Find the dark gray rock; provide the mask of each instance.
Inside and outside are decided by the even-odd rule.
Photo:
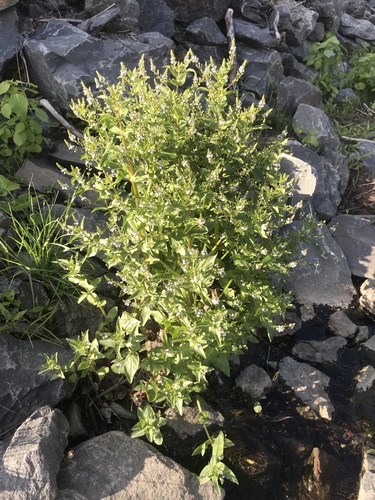
[[[355,158],[362,167],[374,176],[375,176],[375,145],[373,142],[365,141],[361,141],[359,147],[358,145],[357,153],[354,153],[353,157]]]
[[[270,389],[272,385],[272,381],[271,379],[265,370],[253,364],[245,368],[236,379],[235,382],[236,387],[238,387],[245,393],[249,395],[252,399],[256,400],[262,397],[268,389]]]
[[[284,67],[284,73],[286,77],[289,76],[302,80],[310,81],[316,76],[316,72],[304,64],[300,62],[292,55],[287,53],[281,54],[283,67]]]
[[[318,14],[313,7],[309,8],[306,8],[306,3],[301,4],[301,3],[294,0],[282,0],[278,2],[285,5],[289,7],[290,13],[290,18],[292,27],[296,29],[299,34],[301,40],[305,39],[311,34],[315,27],[318,18]]]
[[[280,54],[274,50],[253,50],[241,44],[237,48],[237,54],[240,65],[246,60],[246,65],[241,87],[245,90],[256,93],[259,97],[266,96],[267,99],[274,94],[280,83],[284,78],[282,62]]]
[[[140,32],[158,32],[170,39],[175,33],[175,15],[172,9],[168,6],[164,0],[137,0],[140,7],[140,14],[138,19]]]
[[[287,281],[288,287],[296,297],[297,301],[310,309],[315,303],[334,307],[348,308],[351,303],[356,292],[351,279],[351,273],[346,259],[344,254],[329,232],[319,228],[316,233],[313,243],[310,244],[300,243],[299,247],[300,249],[296,251],[296,255],[300,255],[303,250],[307,252],[305,257],[301,263],[291,270]],[[299,230],[300,222],[294,222],[292,228]]]
[[[355,413],[360,417],[370,420],[375,420],[375,371],[374,367],[370,365],[365,365],[360,371],[356,377],[355,389],[351,398],[351,404]]]
[[[59,189],[63,186],[68,186],[71,190],[71,180],[69,176],[61,172],[61,170],[54,166],[53,163],[43,158],[36,158],[32,159],[26,159],[20,169],[18,169],[15,176],[18,181],[26,185],[32,184],[37,192],[44,193],[53,189]]]
[[[365,0],[345,0],[344,3],[344,9],[345,13],[350,14],[352,17],[357,18],[365,18],[366,2]]]
[[[354,338],[355,335],[359,327],[353,322],[350,319],[343,311],[337,311],[329,316],[328,327],[335,335],[345,338]]]
[[[177,412],[170,408],[165,412],[165,416],[167,419],[167,426],[174,430],[180,439],[184,439],[190,436],[194,436],[204,430],[203,426],[200,419],[200,413],[197,406],[184,406],[180,416]],[[213,426],[223,426],[224,422],[224,416],[219,412],[214,410],[210,407],[204,405],[203,409],[206,413],[207,417],[205,424],[209,428]]]
[[[357,215],[339,215],[334,217],[329,225],[332,234],[336,242],[340,247],[345,255],[353,275],[366,278],[375,279],[375,229],[370,220]]]
[[[200,486],[197,476],[178,465],[172,460],[164,456],[151,446],[138,439],[133,439],[122,432],[114,431],[96,437],[78,446],[74,451],[74,455],[63,463],[58,476],[58,486],[60,490],[72,489],[91,500],[100,500],[104,498],[115,498],[119,500],[125,500],[142,498],[146,499],[163,500],[170,498],[178,500],[206,500],[221,499],[222,495],[215,493],[211,482]]]
[[[289,357],[284,357],[279,365],[280,376],[286,385],[292,389],[296,397],[298,398],[321,417],[327,420],[331,420],[335,410],[325,390],[328,386],[330,381],[329,377],[320,371],[305,363],[300,363]]]
[[[215,21],[219,21],[223,19],[228,8],[231,0],[165,0],[168,5],[176,15],[176,20],[183,22],[190,22],[201,18],[207,16],[211,17]]]
[[[208,46],[213,45],[227,45],[227,39],[220,30],[215,22],[212,18],[207,17],[197,20],[190,24],[186,29],[186,35],[188,40],[199,44]]]
[[[293,129],[297,136],[315,150],[321,151],[325,148],[336,150],[340,150],[341,146],[340,140],[331,121],[323,111],[307,104],[300,104],[293,118],[292,124]]]
[[[277,96],[277,103],[276,107],[281,110],[290,115],[294,115],[300,104],[304,103],[318,108],[322,106],[322,94],[321,90],[309,82],[289,76],[284,79],[280,84]]]
[[[329,168],[332,168],[338,174],[339,178],[338,184],[338,188],[340,195],[344,195],[349,181],[349,171],[348,160],[345,155],[338,151],[334,151],[326,147],[322,152],[321,156],[326,165],[328,161]],[[336,177],[334,173],[332,176],[332,181],[335,182],[334,180]]]
[[[186,42],[187,48],[192,50],[194,54],[203,65],[212,58],[214,62],[219,67],[223,59],[227,57],[228,53],[227,51],[227,47],[223,45],[209,46],[211,45],[198,45],[190,42]]]
[[[359,98],[351,88],[342,88],[344,89],[339,89],[337,94],[334,99],[334,103],[339,104],[347,104],[358,105],[360,104],[360,100]]]
[[[363,40],[370,41],[375,41],[375,25],[369,21],[365,19],[356,19],[348,14],[344,13],[341,18],[340,33],[345,36],[355,38],[359,38]]]
[[[264,15],[262,15],[260,10],[261,6],[261,1],[257,0],[243,0],[238,13],[240,15],[253,23],[258,25],[262,27],[266,27],[266,23]]]
[[[366,362],[367,363],[373,365],[371,366],[375,366],[375,336],[371,336],[365,343],[361,345],[359,352],[360,354],[360,358]]]
[[[0,3],[0,11],[3,11],[17,4],[19,0],[1,0]]]
[[[159,33],[147,33],[136,36],[136,40],[129,38],[114,41],[97,39],[93,37],[64,21],[56,20],[51,20],[32,38],[27,39],[24,45],[25,53],[29,63],[29,69],[33,76],[33,80],[39,87],[44,96],[66,109],[70,108],[71,99],[76,99],[82,95],[82,82],[89,86],[93,86],[97,71],[111,82],[115,83],[119,75],[121,61],[129,69],[136,67],[142,55],[147,59],[152,58],[157,67],[161,67],[169,61],[170,51],[174,46],[173,42]]]
[[[334,337],[321,341],[310,341],[298,342],[293,348],[293,355],[304,361],[323,364],[333,364],[337,362],[339,350],[345,347],[347,343],[346,339],[342,337]]]
[[[115,19],[120,12],[120,8],[116,7],[113,7],[109,9],[99,13],[77,25],[77,29],[78,28],[85,32],[90,34],[94,34],[100,31],[109,23],[114,19]]]
[[[316,22],[315,26],[313,30],[308,37],[308,40],[314,43],[317,42],[321,42],[324,38],[326,32],[325,29],[324,24],[320,22]]]
[[[343,5],[341,0],[307,0],[304,2],[304,6],[309,9],[316,11],[319,15],[319,21],[323,22],[325,27],[326,31],[330,31],[331,33],[336,34],[340,25],[340,19],[343,9]]]
[[[60,362],[64,365],[71,357],[71,350],[40,340],[33,340],[32,345],[30,342],[17,340],[8,334],[2,333],[0,337],[0,435],[15,428],[31,415],[36,408],[46,405],[54,406],[72,395],[75,385],[59,378],[50,382],[51,373],[38,374],[45,361],[45,354],[51,356],[58,352]]]
[[[6,10],[2,10],[0,5],[0,77],[5,66],[10,60],[14,58],[17,52],[22,46],[22,37],[18,28],[18,16],[15,8],[11,7]],[[18,0],[12,2],[8,2],[9,6],[15,4]]]
[[[8,447],[2,457],[0,469],[0,500],[16,499],[23,500],[46,499],[55,499],[57,492],[56,478],[68,439],[69,425],[62,412],[46,407],[41,407],[32,414],[15,432]]]
[[[311,166],[316,177],[316,187],[312,196],[311,205],[313,212],[322,220],[329,220],[335,216],[338,207],[341,201],[341,193],[343,193],[347,185],[349,174],[348,169],[343,169],[346,161],[344,157],[341,162],[342,154],[337,159],[334,153],[328,155],[329,150],[325,150],[323,154],[327,154],[328,158],[321,156],[317,154],[309,148],[303,146],[296,141],[288,141],[287,148],[293,155]]]
[[[134,32],[138,32],[138,18],[140,15],[140,6],[136,0],[123,0],[114,5],[120,8],[120,12],[115,18],[109,22],[106,29],[111,32],[116,32],[125,30],[129,30]],[[85,10],[92,16],[102,13],[106,9],[113,7],[114,3],[110,0],[85,0]]]
[[[276,37],[271,34],[268,28],[261,28],[254,24],[249,22],[238,19],[234,19],[234,25],[236,40],[243,42],[247,45],[254,48],[267,49],[275,49],[279,47],[279,43]]]

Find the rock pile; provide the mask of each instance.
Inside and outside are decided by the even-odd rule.
[[[43,96],[63,113],[69,110],[70,102],[82,95],[81,83],[93,86],[97,71],[110,81],[116,82],[122,62],[129,68],[135,67],[142,55],[160,67],[167,63],[171,49],[181,58],[190,48],[203,62],[211,57],[218,62],[228,53],[225,19],[228,8],[233,9],[238,62],[247,62],[242,84],[244,102],[252,103],[264,95],[270,106],[291,117],[295,140],[290,140],[280,162],[282,169],[297,180],[294,203],[303,202],[302,217],[311,211],[322,222],[314,245],[302,244],[300,250],[306,253],[303,265],[297,265],[289,278],[289,285],[301,307],[302,321],[309,321],[318,305],[347,310],[356,296],[353,277],[365,280],[360,289],[359,304],[369,313],[375,314],[375,216],[336,213],[349,181],[348,163],[340,140],[324,109],[321,91],[309,82],[314,72],[302,63],[313,41],[322,41],[327,30],[336,35],[344,46],[352,48],[363,43],[375,44],[375,0],[277,0],[183,0],[85,0],[84,8],[75,0],[44,1],[0,0],[0,78],[6,78],[15,59],[24,57],[32,82],[37,84]],[[69,424],[60,411],[50,409],[71,395],[72,388],[63,381],[48,381],[46,376],[38,375],[43,353],[53,353],[58,348],[38,341],[31,346],[2,334],[0,344],[0,434],[9,440],[1,441],[0,498],[30,499],[45,498],[74,499],[127,498],[217,498],[210,485],[199,486],[196,477],[145,444],[128,438],[124,433],[111,432],[84,442],[60,464],[67,442]],[[303,404],[311,408],[323,419],[335,419],[335,409],[330,399],[328,369],[346,349],[354,347],[360,351],[361,366],[356,379],[351,403],[357,415],[374,421],[375,344],[366,327],[358,327],[341,311],[330,316],[325,340],[304,340],[296,343],[291,356],[284,356],[277,368],[282,380]],[[36,190],[42,193],[69,181],[54,164],[79,164],[81,155],[71,157],[62,142],[42,158],[26,160],[17,173],[18,179],[26,185],[32,181]],[[252,366],[237,378],[236,385],[256,400],[273,385],[263,367]],[[358,498],[375,499],[373,459],[367,455]],[[362,143],[357,158],[369,174],[375,176],[375,146],[371,143]],[[312,133],[315,140],[308,148],[302,144]],[[1,232],[8,230],[7,220],[0,217]],[[72,325],[67,335],[75,335],[79,325]],[[0,289],[8,285],[0,280]],[[85,211],[87,224],[91,217]]]

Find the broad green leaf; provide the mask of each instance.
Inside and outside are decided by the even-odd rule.
[[[9,89],[11,85],[12,84],[8,81],[6,80],[0,83],[0,95],[5,94]]]
[[[0,196],[5,196],[10,192],[19,189],[20,185],[10,180],[4,176],[0,174]]]
[[[1,113],[5,118],[9,119],[12,113],[12,108],[10,104],[8,103],[4,103],[1,107]]]
[[[25,132],[23,131],[21,132],[15,132],[13,135],[13,139],[14,143],[18,146],[20,146],[24,145],[27,139],[27,136]]]
[[[27,117],[28,105],[28,100],[26,96],[22,93],[18,92],[19,93],[12,94],[9,99],[9,104],[11,107],[13,112],[22,118],[26,118]]]

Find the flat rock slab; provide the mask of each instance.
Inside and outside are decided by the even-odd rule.
[[[300,244],[301,251],[306,250],[307,252],[306,256],[290,273],[287,280],[288,287],[296,297],[297,301],[309,308],[314,305],[326,305],[332,307],[348,308],[351,303],[356,292],[352,283],[351,274],[345,255],[339,246],[328,231],[320,230],[311,244]],[[299,222],[295,222],[292,227],[298,230],[301,226]]]
[[[293,348],[293,355],[304,361],[325,364],[332,364],[337,362],[339,350],[346,346],[347,342],[343,337],[334,337],[321,341],[312,341],[298,342]]]
[[[51,499],[56,498],[57,490],[56,478],[64,452],[68,442],[69,424],[61,411],[52,409],[48,407],[42,407],[35,412],[18,428],[4,453],[0,462],[0,500],[7,500],[11,499],[22,500]]]
[[[329,377],[315,368],[305,363],[300,363],[289,357],[284,357],[280,363],[279,368],[280,376],[288,387],[290,387],[298,398],[318,414],[322,418],[328,420],[332,419],[334,408],[325,390],[329,383]]]
[[[353,275],[366,278],[375,279],[375,228],[369,220],[360,216],[352,215],[338,215],[331,220],[329,227],[336,242],[340,247],[346,256],[350,269]]]
[[[150,445],[138,439],[132,439],[123,432],[112,431],[85,442],[77,447],[72,457],[64,461],[58,476],[58,486],[60,490],[73,490],[90,500],[114,499],[119,500],[164,500],[168,499],[179,500],[217,500],[223,496],[216,493],[211,483],[200,485],[197,476],[177,464],[169,458],[165,457]]]

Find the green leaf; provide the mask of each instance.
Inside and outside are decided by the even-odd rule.
[[[230,366],[229,361],[227,355],[226,355],[219,353],[218,355],[213,358],[212,362],[215,367],[216,368],[220,370],[228,377],[230,376]]]
[[[38,107],[34,109],[35,116],[41,121],[46,123],[47,122],[49,121],[49,118],[46,112]]]
[[[27,140],[27,136],[25,132],[24,131],[22,132],[15,132],[13,135],[13,139],[14,143],[18,146],[20,146],[24,145]]]
[[[1,82],[0,85],[0,95],[5,94],[9,90],[11,85],[10,81],[4,80],[6,81]]]
[[[139,356],[137,353],[133,352],[129,352],[125,359],[125,374],[130,384],[131,382],[132,384],[135,375],[139,367],[140,361]]]
[[[1,107],[1,112],[4,117],[8,119],[9,119],[12,113],[12,108],[10,104],[8,103],[4,103]]]
[[[10,192],[19,189],[20,185],[19,184],[12,181],[2,175],[0,175],[0,196],[5,196]]]
[[[27,117],[28,105],[28,100],[24,93],[18,92],[19,93],[12,94],[9,99],[9,104],[11,107],[13,112],[22,118],[26,118]]]

